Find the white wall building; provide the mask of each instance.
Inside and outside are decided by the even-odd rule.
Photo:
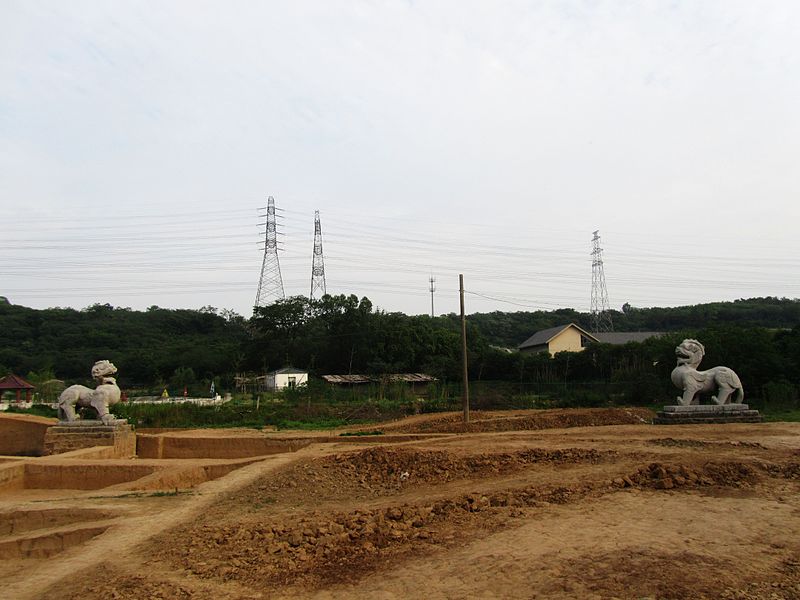
[[[265,387],[269,390],[280,390],[303,385],[307,385],[308,379],[308,372],[292,367],[287,367],[267,374]]]

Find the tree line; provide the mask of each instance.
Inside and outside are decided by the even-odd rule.
[[[445,382],[457,382],[461,374],[460,318],[454,314],[434,317],[375,310],[369,299],[348,295],[329,295],[317,300],[294,296],[257,309],[249,320],[233,312],[209,307],[198,310],[151,307],[143,312],[99,303],[81,310],[66,308],[33,309],[0,301],[0,375],[11,371],[40,383],[53,379],[88,384],[90,367],[96,360],[107,358],[117,365],[122,389],[188,388],[191,393],[205,393],[213,380],[217,390],[232,388],[235,373],[247,372],[260,374],[290,365],[307,369],[313,374],[426,372]],[[595,345],[580,353],[564,353],[555,357],[508,352],[538,330],[574,322],[588,329],[590,316],[567,308],[553,311],[473,313],[467,320],[470,379],[478,381],[500,381],[520,392],[576,394],[581,390],[603,389],[605,396],[620,394],[630,401],[672,395],[668,376],[675,363],[674,349],[683,337],[695,337],[705,344],[708,354],[700,368],[723,364],[737,370],[750,394],[797,397],[800,361],[800,301],[772,297],[673,308],[631,308],[612,314],[617,331],[656,330],[666,335],[622,346]]]

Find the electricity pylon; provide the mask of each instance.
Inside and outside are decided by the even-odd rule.
[[[321,290],[321,295],[326,295],[326,285],[324,263],[322,243],[321,222],[318,209],[315,213],[315,228],[311,282],[310,299],[313,300],[316,292]]]
[[[285,295],[278,256],[278,249],[276,219],[276,212],[274,199],[271,195],[268,199],[265,228],[265,245],[261,273],[254,308],[266,306],[279,299],[284,299]]]
[[[592,257],[592,276],[591,305],[590,309],[592,333],[614,331],[605,279],[602,255],[602,250],[600,246],[600,241],[599,230],[594,231],[592,240],[593,248],[591,253]]]

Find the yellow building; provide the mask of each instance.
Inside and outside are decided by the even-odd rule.
[[[597,337],[571,322],[570,324],[551,328],[537,332],[517,347],[522,352],[549,352],[551,356],[564,351],[577,352],[581,351],[590,343],[600,342]]]
[[[642,342],[652,337],[664,335],[660,332],[607,332],[589,333],[573,323],[539,331],[517,347],[520,352],[549,352],[551,356],[563,351],[578,352],[582,350],[591,343],[599,343],[617,345],[621,345],[633,342]]]

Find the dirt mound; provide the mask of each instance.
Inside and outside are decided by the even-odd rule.
[[[317,497],[328,499],[347,497],[370,497],[397,494],[411,486],[423,484],[434,484],[470,478],[483,478],[515,472],[532,465],[561,465],[573,463],[596,464],[616,456],[615,452],[571,448],[550,450],[536,448],[515,452],[489,453],[461,456],[445,451],[423,450],[395,447],[374,447],[355,452],[342,453],[295,465],[279,474],[258,481],[236,495],[236,502],[258,508],[272,504],[276,501],[305,496],[312,490]]]
[[[735,441],[714,442],[690,439],[676,439],[670,437],[650,440],[645,443],[659,446],[685,448],[696,448],[714,446],[722,446],[727,447],[729,446],[764,450],[768,449],[765,446],[757,442]]]
[[[667,447],[690,448],[706,447],[710,443],[705,441],[686,439],[662,438],[647,441],[646,443],[654,445]]]
[[[684,465],[671,465],[659,463],[653,463],[641,468],[631,475],[613,480],[614,485],[620,487],[640,487],[656,489],[670,489],[678,487],[710,486],[715,485],[730,487],[745,487],[750,486],[758,482],[760,478],[755,468],[745,463],[730,462],[708,463],[699,467],[691,467]]]
[[[800,462],[796,461],[790,461],[786,463],[764,463],[759,466],[770,475],[776,477],[782,477],[788,479],[800,480]]]
[[[360,574],[374,570],[381,561],[411,553],[424,553],[436,546],[451,544],[479,520],[494,531],[511,524],[509,519],[519,515],[519,507],[545,506],[552,503],[561,504],[583,496],[593,488],[588,485],[575,488],[532,488],[489,494],[467,494],[425,505],[403,505],[341,513],[310,513],[305,516],[271,523],[238,523],[225,526],[209,524],[196,526],[171,540],[168,551],[163,544],[152,551],[164,553],[157,560],[164,559],[205,579],[233,580],[254,587],[303,583],[317,584],[352,581]]]
[[[409,433],[440,433],[516,431],[595,426],[650,423],[655,415],[651,410],[639,408],[603,408],[599,409],[565,409],[526,411],[522,414],[486,413],[475,411],[471,414],[472,421],[465,427],[461,420],[461,413],[448,413],[425,419],[417,419],[382,427],[386,431]]]
[[[580,449],[548,450],[536,448],[510,453],[485,453],[463,457],[456,456],[445,451],[425,451],[396,448],[376,447],[357,452],[329,457],[322,461],[322,468],[331,468],[373,484],[384,485],[398,481],[434,483],[470,477],[511,472],[532,464],[552,463],[557,464],[584,462],[595,463],[614,453]]]

